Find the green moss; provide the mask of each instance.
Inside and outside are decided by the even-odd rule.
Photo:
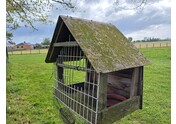
[[[70,30],[75,39],[78,43],[85,54],[90,61],[92,65],[98,73],[99,72],[106,72],[115,71],[119,70],[138,66],[142,66],[146,64],[149,64],[149,61],[144,57],[140,55],[138,49],[134,48],[133,44],[129,43],[127,39],[115,26],[108,24],[92,21],[85,20],[76,18],[66,17],[62,17],[65,23]]]

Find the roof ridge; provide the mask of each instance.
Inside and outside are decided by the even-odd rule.
[[[111,23],[104,22],[100,21],[96,21],[91,19],[82,18],[69,16],[61,15],[60,16],[63,20],[63,18],[67,19],[65,18],[77,19],[88,22],[92,22],[102,24],[113,26],[116,26]]]

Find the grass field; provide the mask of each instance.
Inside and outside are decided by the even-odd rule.
[[[28,123],[37,124],[62,124],[61,120],[58,116],[57,112],[53,105],[52,94],[53,77],[52,76],[53,68],[53,64],[46,64],[44,61],[46,54],[31,54],[27,55],[10,55],[10,66],[7,67],[7,70],[11,69],[7,75],[6,93],[7,103],[7,108],[6,117],[7,124],[30,124]],[[170,124],[171,122],[171,68],[171,50],[169,46],[164,48],[153,48],[139,49],[152,63],[152,65],[146,66],[144,70],[144,87],[143,108],[142,110],[138,110],[115,123],[120,124]]]

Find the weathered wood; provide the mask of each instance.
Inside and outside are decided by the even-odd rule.
[[[124,78],[125,77],[115,76],[115,75],[110,75],[110,74],[108,74],[108,83],[113,84],[113,85],[117,85],[117,88],[119,85],[120,87],[130,86],[131,80],[130,78]],[[120,86],[121,85],[121,86]]]
[[[55,43],[54,42],[53,47],[58,47],[71,46],[78,46],[77,42],[75,41],[67,41],[65,42],[61,42]]]
[[[107,93],[110,94],[116,94],[121,95],[127,98],[131,97],[130,96],[130,87],[132,80],[132,76],[133,70],[131,69],[125,69],[127,70],[122,70],[117,72],[113,72],[108,74],[108,80],[107,78],[108,84],[108,89]]]
[[[123,96],[127,98],[129,98],[130,93],[127,91],[129,91],[129,87],[126,88],[122,90],[123,89],[118,89],[110,85],[108,85],[107,93],[110,94],[117,94]]]
[[[101,73],[99,75],[99,82],[100,80],[99,84],[99,88],[98,92],[99,90],[98,95],[99,93],[98,102],[98,110],[100,111],[104,109],[105,107],[106,109],[107,97],[107,74]]]
[[[111,107],[105,109],[101,111],[98,115],[98,124],[111,124],[116,121],[120,119],[134,111],[138,109],[139,107],[139,101],[140,103],[139,98],[140,100],[139,96],[134,96],[136,97],[133,97],[125,101]]]
[[[130,91],[130,97],[132,97],[137,95],[137,86],[139,82],[139,68],[137,67],[138,68],[134,68],[132,76],[132,79]]]
[[[109,74],[121,77],[128,78],[132,78],[132,69],[124,69],[126,70],[117,71],[109,73]]]
[[[139,80],[138,91],[137,95],[140,96],[140,107],[139,105],[140,109],[142,109],[143,101],[143,66],[139,68]]]
[[[51,47],[54,43],[56,43],[58,39],[59,36],[63,25],[63,22],[62,21],[60,27],[56,27],[55,32],[56,32],[56,30],[57,28],[60,28],[57,30],[57,33],[53,33],[56,34],[53,36],[53,39],[56,39],[51,42]],[[49,60],[51,60],[52,57],[54,52],[55,48],[53,48],[51,49],[51,53],[47,55],[49,56]],[[50,50],[48,52],[50,52]],[[57,35],[55,36],[55,35]],[[55,38],[54,37],[55,37]],[[52,43],[53,42],[53,43]],[[49,48],[50,49],[50,48]]]
[[[63,80],[63,69],[62,67],[56,66],[57,70],[57,79],[59,80]],[[61,81],[63,82],[65,81]]]
[[[98,101],[98,111],[100,112],[107,107],[107,88],[108,84],[107,79],[107,74],[101,73],[100,72],[98,76],[99,78],[98,82],[99,80],[99,85],[98,96],[99,94]],[[100,119],[98,115],[98,122],[96,123],[101,124],[102,122],[101,121],[101,117]]]

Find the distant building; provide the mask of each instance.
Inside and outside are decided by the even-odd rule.
[[[29,44],[31,43],[26,43],[25,41],[22,43],[20,43],[15,46],[15,49],[18,50],[28,50],[33,49],[33,45]]]
[[[10,41],[6,41],[6,46],[8,51],[10,51],[14,50],[14,48],[16,44],[14,42]]]

